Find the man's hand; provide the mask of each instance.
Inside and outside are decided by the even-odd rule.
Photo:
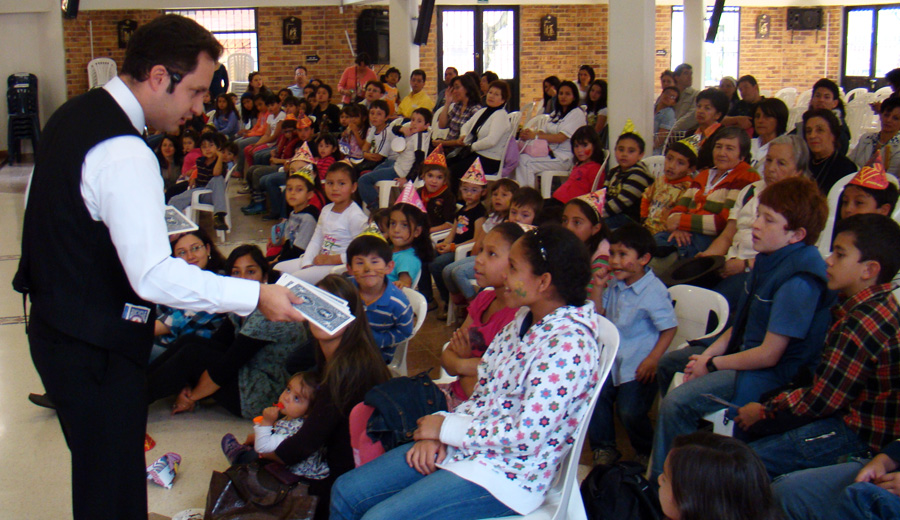
[[[280,285],[270,284],[260,284],[260,293],[257,307],[264,316],[270,321],[305,321],[305,318],[292,305],[302,303],[302,300],[285,287]]]
[[[742,407],[738,411],[738,415],[735,419],[735,421],[739,427],[746,431],[754,424],[763,418],[763,415],[765,408],[761,403],[752,402]]]
[[[408,465],[423,475],[428,475],[432,473],[437,469],[435,464],[443,461],[446,456],[446,446],[439,441],[431,440],[422,440],[415,443],[413,447],[406,453],[406,458]]]
[[[889,473],[897,469],[897,464],[891,458],[884,454],[878,454],[863,467],[857,475],[855,481],[858,482],[869,482],[876,483],[885,477]]]
[[[681,230],[676,230],[671,232],[667,242],[675,241],[678,247],[683,247],[691,243],[691,233]]]

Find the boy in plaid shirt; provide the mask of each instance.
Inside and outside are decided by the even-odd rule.
[[[862,455],[869,451],[878,452],[887,444],[900,436],[900,308],[892,293],[891,281],[900,268],[900,258],[896,253],[900,240],[900,226],[888,217],[867,213],[841,220],[837,225],[832,254],[827,260],[828,287],[845,295],[846,300],[834,309],[835,321],[826,339],[822,357],[810,385],[780,393],[762,403],[750,403],[740,409],[736,423],[747,431],[769,435],[750,444],[760,457],[773,477],[797,470],[835,464],[840,457]]]

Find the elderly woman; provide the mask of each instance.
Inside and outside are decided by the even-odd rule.
[[[862,167],[874,160],[876,153],[880,152],[886,171],[900,178],[900,98],[892,97],[884,101],[880,107],[881,131],[867,134],[861,137],[857,146],[849,157],[857,166]]]
[[[787,178],[807,174],[809,152],[803,139],[795,135],[783,135],[774,139],[766,144],[767,151],[764,161],[764,174],[763,178],[744,187],[739,194],[729,214],[725,228],[706,250],[696,256],[725,256],[726,262],[718,274],[724,279],[713,289],[727,298],[730,308],[736,308],[742,287],[749,271],[753,267],[757,251],[753,248],[752,225],[756,218],[759,195],[766,186]]]
[[[451,183],[455,192],[463,175],[476,158],[480,159],[485,174],[498,174],[501,161],[510,137],[511,130],[508,113],[504,107],[510,96],[510,87],[504,80],[496,80],[491,83],[488,89],[486,97],[486,106],[477,111],[460,130],[459,143],[469,146],[472,152],[464,157],[453,158],[448,161],[448,166],[451,172]]]
[[[829,109],[822,108],[807,111],[803,116],[803,122],[804,136],[811,155],[809,167],[813,178],[817,183],[823,193],[827,195],[832,186],[839,180],[850,173],[857,171],[857,166],[840,151],[841,133],[841,124],[836,115]]]
[[[573,165],[573,154],[570,139],[575,131],[586,124],[586,113],[580,108],[578,88],[572,81],[563,81],[558,89],[556,108],[543,130],[524,129],[519,133],[522,140],[542,139],[547,142],[549,150],[547,155],[537,157],[524,153],[520,154],[519,163],[516,172],[516,179],[521,186],[533,186],[538,172],[551,171],[569,171]]]
[[[765,165],[765,160],[770,143],[777,137],[783,135],[786,131],[789,115],[788,107],[779,98],[762,98],[756,107],[753,124],[756,137],[751,140],[751,166],[762,175]]]

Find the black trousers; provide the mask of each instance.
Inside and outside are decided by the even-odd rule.
[[[54,403],[71,455],[73,514],[74,520],[147,520],[147,497],[146,464],[143,450],[147,416],[146,379],[144,367],[118,353],[89,344],[57,331],[33,314],[29,326],[29,339],[32,358],[48,395]],[[134,344],[122,346],[134,350]],[[149,353],[149,343],[144,350]]]

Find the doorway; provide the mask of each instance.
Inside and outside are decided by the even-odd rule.
[[[455,67],[461,74],[471,70],[481,74],[486,71],[493,71],[510,85],[511,95],[507,107],[510,111],[519,109],[519,8],[515,6],[439,6],[437,24],[438,41],[437,62],[437,73],[439,90],[447,87],[443,82],[443,72],[446,67]]]

